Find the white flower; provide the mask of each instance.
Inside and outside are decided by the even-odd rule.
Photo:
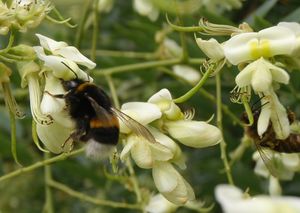
[[[61,78],[67,80],[73,79],[77,77],[84,80],[89,80],[88,75],[79,68],[78,65],[84,66],[90,69],[94,68],[97,65],[81,54],[76,48],[72,46],[68,46],[66,42],[58,42],[45,36],[38,34],[36,34],[40,41],[41,46],[34,47],[35,52],[40,60],[44,61],[44,66],[49,70],[53,71],[53,76],[54,74],[57,78]]]
[[[258,196],[250,197],[246,195],[239,189],[233,186],[227,185],[218,185],[215,190],[215,195],[217,200],[221,205],[224,213],[254,213],[252,212],[259,213],[296,213],[300,212],[300,198],[296,197],[286,196],[276,196],[272,197],[260,195]]]
[[[250,60],[255,60],[262,57],[267,58],[277,55],[288,55],[292,54],[297,43],[296,35],[289,28],[281,26],[275,26],[273,27],[267,28],[258,32],[252,32],[242,33],[234,36],[230,39],[224,43],[223,49],[226,58],[231,64],[236,65],[242,62],[246,62]]]
[[[161,162],[157,161],[154,165],[152,172],[153,178],[156,186],[159,192],[168,200],[173,203],[177,205],[182,205],[186,203],[187,201],[194,200],[195,196],[192,188],[188,182],[180,175],[170,163],[166,162]]]
[[[41,111],[44,115],[50,115],[53,119],[53,123],[46,125],[37,124],[37,134],[39,138],[48,150],[53,153],[58,154],[62,152],[66,152],[70,151],[73,140],[69,137],[75,130],[75,123],[71,118],[66,108],[66,104],[64,99],[56,98],[49,94],[65,94],[66,92],[63,87],[60,80],[53,76],[52,72],[44,72],[45,80],[45,87],[43,96],[40,107]],[[68,139],[68,141],[65,145],[65,143]]]
[[[177,120],[179,121],[172,121],[166,122],[165,121],[164,126],[167,132],[174,138],[185,145],[188,146],[196,148],[201,148],[215,145],[221,142],[222,138],[222,134],[218,128],[205,122],[201,121],[181,120]]]
[[[124,160],[128,155],[130,151],[131,155],[131,156],[137,165],[141,168],[148,169],[153,167],[155,162],[155,161],[159,160],[160,161],[167,161],[173,158],[174,154],[173,155],[172,150],[165,146],[159,143],[151,143],[147,140],[145,138],[139,137],[133,134],[130,135],[126,137],[126,144],[123,149],[120,156],[121,160]]]
[[[41,141],[49,151],[53,153],[58,154],[62,152],[67,152],[71,151],[71,145],[73,142],[73,140],[69,140],[67,141],[69,142],[65,143],[70,136],[74,129],[64,126],[57,122],[54,122],[48,125],[42,125],[38,123],[37,124],[37,132],[38,136]],[[63,147],[61,146],[64,145]]]
[[[264,92],[261,99],[261,103],[262,107],[258,120],[257,127],[257,131],[259,136],[262,137],[263,135],[266,131],[269,125],[270,120],[272,124],[272,127],[274,130],[277,139],[285,139],[289,136],[290,132],[290,126],[287,113],[285,108],[284,107],[280,102],[277,96],[274,91],[271,89],[269,90]]]
[[[151,197],[151,198],[149,202],[145,208],[146,212],[151,213],[170,213],[176,211],[176,210],[179,206],[172,203],[165,198],[161,194],[157,194],[157,195]]]
[[[146,16],[152,21],[156,21],[159,15],[159,12],[157,8],[152,4],[151,0],[134,0],[134,4],[133,5],[135,10],[141,15]]]
[[[184,117],[184,116],[179,107],[173,102],[171,94],[168,89],[163,89],[156,93],[148,99],[148,102],[157,105],[163,114],[170,120],[174,120],[183,119]]]
[[[172,68],[174,73],[181,78],[185,80],[193,85],[195,85],[200,80],[201,76],[199,72],[200,71],[198,71],[192,67],[184,65],[174,65]]]
[[[208,40],[204,40],[200,38],[196,38],[196,42],[200,49],[204,52],[206,56],[213,60],[218,61],[224,58],[224,52],[221,44],[219,44],[217,40],[213,38],[212,38]]]
[[[130,103],[126,103],[121,106],[121,111],[133,119],[139,122],[140,124],[145,125],[154,121],[158,119],[162,116],[162,114],[160,110],[156,105],[151,103],[137,102],[128,102]],[[131,131],[127,124],[121,121],[120,119],[120,131],[127,134]]]
[[[19,62],[18,65],[18,70],[20,74],[22,80],[21,84],[22,88],[28,86],[29,90],[30,102],[30,106],[32,115],[35,122],[44,125],[48,125],[53,122],[53,121],[50,115],[46,115],[42,113],[40,108],[41,98],[41,90],[39,80],[39,76],[40,68],[35,62],[31,61],[29,62],[22,62],[24,63]]]
[[[273,169],[277,170],[275,171],[277,175],[280,180],[292,180],[296,171],[299,171],[300,167],[300,158],[298,154],[294,153],[289,154],[285,153],[277,153],[270,150],[264,150],[265,154],[270,157],[270,162],[266,162],[272,164],[272,169]],[[256,162],[254,172],[258,175],[267,178],[270,176],[270,172],[266,166],[259,153],[255,152],[252,157]]]
[[[39,25],[52,8],[48,1],[40,0],[15,0],[11,2],[10,7],[8,7],[6,3],[0,2],[0,17],[1,21],[0,28],[0,34],[6,34],[11,29],[16,29],[21,32],[26,32],[28,28],[33,28]]]
[[[244,87],[250,85],[251,85],[254,91],[259,92],[263,92],[268,90],[272,87],[272,83],[275,82],[286,84],[288,84],[289,80],[289,76],[287,72],[281,68],[278,67],[272,64],[267,60],[263,58],[259,58],[259,59],[249,64],[237,75],[235,79],[236,83],[239,87]]]

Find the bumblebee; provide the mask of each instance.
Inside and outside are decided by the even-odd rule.
[[[286,139],[276,139],[276,135],[271,123],[269,125],[265,133],[261,137],[258,135],[257,128],[258,119],[260,114],[260,110],[253,110],[252,115],[253,113],[253,117],[254,123],[250,126],[245,126],[245,132],[248,137],[252,139],[262,159],[272,175],[276,177],[277,175],[276,167],[272,161],[272,156],[265,151],[265,148],[272,150],[279,153],[300,153],[300,134],[295,133],[291,133]],[[288,118],[291,125],[296,119],[296,116],[292,111],[288,111]],[[246,113],[244,112],[241,119],[244,123],[250,123]]]
[[[62,146],[63,146],[68,142],[79,141],[87,143],[86,153],[89,157],[97,159],[107,156],[112,148],[118,143],[120,130],[119,125],[119,120],[125,123],[126,126],[131,129],[134,134],[147,140],[152,143],[156,143],[154,138],[147,128],[130,117],[113,107],[110,99],[106,93],[97,85],[88,81],[84,81],[78,78],[75,72],[76,79],[65,81],[66,80],[61,80],[63,88],[67,92],[64,94],[53,94],[47,93],[53,97],[58,98],[65,99],[66,104],[66,108],[71,118],[76,124],[75,131],[73,131],[69,137]]]

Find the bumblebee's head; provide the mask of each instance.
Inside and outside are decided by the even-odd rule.
[[[76,89],[80,84],[84,83],[84,81],[79,79],[72,79],[74,80],[64,81],[63,79],[62,84],[63,86],[66,91],[75,90],[76,90]]]

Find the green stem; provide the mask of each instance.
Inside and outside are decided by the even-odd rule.
[[[223,112],[227,115],[232,119],[234,124],[237,124],[243,127],[244,127],[244,123],[231,111],[230,110],[228,106],[222,103],[222,108]],[[175,73],[168,69],[163,67],[156,69],[163,72],[169,75],[177,80],[183,82],[181,83],[187,84],[192,86],[192,84],[188,81],[181,77],[175,74]],[[210,101],[216,104],[216,100],[215,96],[208,92],[202,88],[199,91],[200,95],[204,96],[206,98]]]
[[[95,70],[94,76],[111,75],[116,73],[120,73],[124,72],[141,70],[145,69],[149,69],[155,67],[164,66],[168,66],[177,64],[181,62],[181,59],[179,58],[175,58],[177,59],[169,59],[158,61],[153,61],[138,63],[134,64],[124,65],[114,67],[100,70]]]
[[[45,197],[46,197],[45,201],[44,212],[47,213],[53,213],[54,211],[53,199],[51,187],[46,183],[50,182],[52,179],[52,174],[51,167],[50,165],[46,165],[44,166],[45,182]],[[44,153],[44,160],[49,160],[50,158],[50,153]]]
[[[239,126],[244,127],[244,123],[242,122],[241,122],[240,118],[239,118],[230,110],[228,106],[222,103],[221,104],[222,111],[232,119],[234,124],[238,124]],[[205,90],[204,89],[200,89],[199,92],[200,94],[209,100],[214,103],[216,103],[216,99],[215,96],[214,96]]]
[[[154,59],[157,57],[155,53],[141,52],[126,51],[122,51],[104,50],[96,50],[95,53],[96,56],[116,57],[131,58],[135,58],[150,59]],[[82,50],[82,53],[86,53],[92,51],[87,49],[88,50]]]
[[[182,103],[186,101],[190,98],[197,92],[199,91],[199,90],[204,84],[212,72],[213,70],[213,66],[211,67],[208,68],[210,69],[207,69],[205,73],[198,83],[190,90],[186,93],[180,97],[173,100],[176,103]]]
[[[106,81],[107,81],[109,86],[112,99],[115,107],[118,109],[120,108],[120,104],[117,94],[116,89],[113,82],[112,77],[109,75],[104,76],[106,77]]]
[[[221,132],[223,133],[222,116],[222,110],[221,105],[222,107],[222,103],[221,84],[220,73],[219,71],[216,75],[216,93],[217,103],[217,125]],[[227,144],[226,143],[223,135],[223,139],[220,144],[221,152],[221,158],[223,161],[225,170],[229,184],[234,185],[233,179],[231,173],[231,169],[227,158],[226,149]]]
[[[173,29],[176,31],[185,32],[199,32],[203,31],[203,28],[199,26],[187,27],[186,27],[175,25],[172,23],[171,22],[166,14],[166,18],[167,22],[171,27]]]
[[[74,190],[67,186],[61,183],[57,182],[53,180],[48,181],[48,185],[59,190],[60,190],[73,197],[75,197],[83,201],[85,201],[96,205],[107,206],[115,208],[137,209],[140,210],[142,209],[140,205],[136,204],[130,204],[122,202],[118,202],[107,200],[98,199],[94,197],[89,196]]]
[[[126,165],[128,169],[130,176],[130,180],[133,186],[133,189],[136,195],[136,199],[137,203],[139,203],[143,200],[142,199],[141,193],[138,181],[133,168],[131,160],[128,158],[126,161]],[[120,108],[120,106],[119,102],[113,81],[110,75],[106,75],[106,79],[108,82],[112,98],[113,98],[114,104],[117,108]]]
[[[50,164],[60,161],[65,160],[66,158],[80,154],[84,152],[85,148],[83,146],[83,148],[73,151],[69,153],[63,153],[59,155],[46,160],[40,161],[33,164],[29,166],[21,168],[12,172],[7,174],[0,177],[0,182],[17,176],[25,173],[30,172],[34,170],[44,166]]]
[[[98,34],[98,11],[97,9],[98,5],[98,1],[100,0],[94,0],[93,9],[93,28],[92,39],[91,54],[90,56],[92,61],[95,61],[96,59],[97,40]]]
[[[15,114],[13,112],[9,111],[10,119],[11,135],[11,152],[14,159],[16,163],[20,166],[23,166],[19,163],[17,155],[17,150],[16,133],[16,125]]]
[[[83,15],[81,17],[80,23],[76,33],[75,40],[75,46],[80,49],[82,37],[83,36],[84,26],[87,19],[89,9],[90,5],[90,0],[84,0],[86,1],[82,1],[84,2],[83,11]]]
[[[1,53],[4,53],[8,51],[12,46],[14,42],[15,38],[15,32],[12,30],[10,34],[9,41],[7,45],[4,49],[0,50]]]
[[[136,201],[137,203],[141,203],[142,199],[142,197],[138,181],[136,177],[135,171],[134,171],[131,160],[130,159],[129,157],[126,161],[126,165],[128,169],[130,175],[130,179],[133,186],[134,192],[135,190],[136,197]]]

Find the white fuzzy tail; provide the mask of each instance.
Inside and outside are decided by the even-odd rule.
[[[90,158],[97,161],[102,160],[109,157],[113,152],[115,147],[114,145],[104,144],[102,144],[92,139],[88,141],[86,147],[86,155]]]

